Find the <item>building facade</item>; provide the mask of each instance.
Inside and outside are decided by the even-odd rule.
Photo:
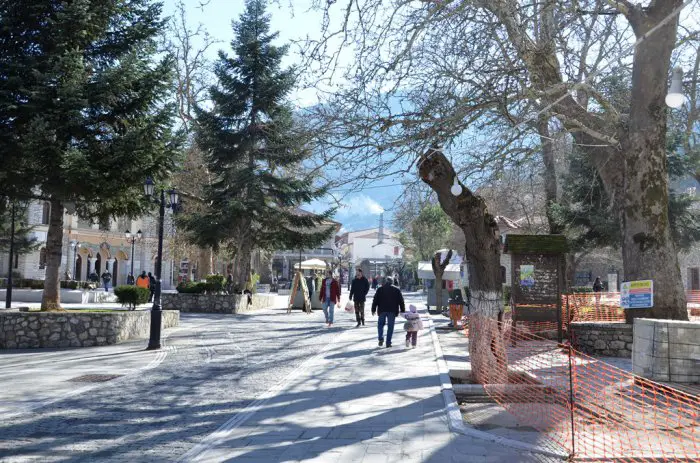
[[[122,218],[99,224],[92,223],[64,211],[64,223],[61,268],[61,279],[87,281],[92,271],[99,275],[107,268],[112,275],[112,285],[125,284],[132,267],[135,277],[142,271],[154,273],[157,253],[157,217],[147,216],[134,220]],[[44,280],[46,268],[46,244],[51,205],[47,202],[34,201],[29,205],[27,216],[28,225],[33,226],[33,235],[39,245],[37,250],[28,254],[16,255],[11,269],[23,278]],[[171,289],[173,285],[173,267],[168,244],[169,238],[174,232],[170,213],[166,212],[162,276],[163,289]],[[7,276],[9,264],[9,254],[0,255],[0,275]],[[142,233],[142,237],[132,245],[124,235],[128,229],[134,236],[139,229]]]
[[[391,231],[379,227],[343,233],[336,238],[336,245],[348,264],[348,271],[351,276],[356,268],[361,268],[367,276],[380,275],[385,264],[403,258],[404,248],[398,240],[398,235]]]

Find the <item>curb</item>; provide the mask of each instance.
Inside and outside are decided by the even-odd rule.
[[[445,412],[449,427],[452,432],[488,441],[507,447],[537,454],[564,459],[568,458],[568,455],[564,453],[558,453],[543,449],[535,445],[494,435],[487,432],[481,431],[467,425],[463,419],[449,374],[449,370],[441,347],[432,316],[428,313],[429,317],[428,324],[432,341],[436,357],[436,363],[439,374],[443,399],[445,403]]]

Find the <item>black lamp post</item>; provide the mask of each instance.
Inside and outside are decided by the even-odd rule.
[[[128,230],[124,232],[127,240],[131,245],[131,256],[130,254],[131,265],[130,274],[133,280],[134,278],[134,262],[135,242],[141,239],[142,235],[141,229],[137,231],[136,235],[132,236],[131,232]],[[134,283],[132,280],[132,285]]]
[[[173,189],[168,192],[170,203],[166,204],[164,187],[160,189],[160,199],[154,198],[154,192],[155,186],[153,180],[148,178],[144,184],[144,188],[146,196],[157,204],[159,204],[158,244],[157,258],[155,272],[156,284],[154,294],[154,301],[151,312],[150,336],[149,341],[148,350],[155,350],[161,348],[161,329],[162,319],[161,296],[161,282],[163,243],[165,208],[168,207],[175,209],[178,202],[178,193]]]
[[[13,200],[11,203],[11,230],[10,237],[9,254],[8,277],[8,283],[6,293],[5,302],[5,306],[8,310],[11,306],[13,281],[12,277],[14,258],[15,224],[16,212],[15,207],[15,203]]]

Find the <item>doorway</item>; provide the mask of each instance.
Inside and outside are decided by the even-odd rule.
[[[80,254],[78,254],[76,259],[75,278],[76,281],[81,281],[82,279],[82,258]]]
[[[113,262],[112,269],[112,273],[113,277],[112,284],[115,288],[119,283],[119,282],[118,261],[115,257]]]
[[[101,265],[101,261],[102,261],[100,253],[97,253],[95,263],[95,271],[98,276],[100,276],[102,272]]]

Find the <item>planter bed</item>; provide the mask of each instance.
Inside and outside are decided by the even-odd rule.
[[[86,347],[116,344],[131,339],[148,338],[150,328],[150,311],[82,311],[78,313],[64,312],[10,312],[0,313],[0,349],[50,348],[65,347]],[[179,311],[174,311],[163,312],[162,327],[167,328],[179,325]]]

